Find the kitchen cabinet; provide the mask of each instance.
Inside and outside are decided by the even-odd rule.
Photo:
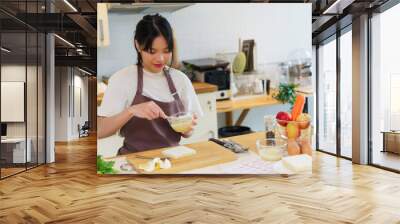
[[[105,3],[100,3],[96,6],[98,6],[97,21],[98,26],[97,31],[97,46],[100,47],[108,47],[110,44],[110,37],[109,24],[108,11],[107,4]]]
[[[207,93],[202,93],[197,95],[202,109],[204,114],[203,117],[198,118],[197,126],[195,128],[193,134],[190,138],[182,138],[180,144],[188,144],[196,142],[206,141],[212,137],[218,137],[217,117],[216,102],[216,92],[209,92]]]

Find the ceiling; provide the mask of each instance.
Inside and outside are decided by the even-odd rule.
[[[338,31],[348,26],[352,23],[353,18],[358,16],[369,11],[373,11],[389,1],[390,0],[313,0],[312,33],[313,40],[313,44],[318,44],[333,35]]]
[[[312,3],[312,34],[313,44],[319,43],[333,34],[336,33],[337,29],[341,29],[351,24],[353,17],[365,12],[369,10],[373,10],[390,0],[229,0],[229,2],[241,2],[270,3]],[[206,2],[227,2],[223,0],[215,0],[211,1],[207,0],[174,0],[172,1],[164,0],[144,1],[115,0],[101,1],[102,2],[116,2],[121,3],[115,7],[111,7],[110,10],[123,12],[128,11],[132,13],[146,12],[149,8],[149,2],[158,3],[155,7],[160,7],[167,11],[172,9],[175,10],[179,10],[175,5],[181,3],[184,7],[193,3]],[[162,7],[166,2],[170,2],[167,5],[171,7]],[[134,4],[131,2],[137,2]]]
[[[97,36],[96,27],[96,2],[118,2],[120,6],[109,10],[138,10],[142,12],[144,10],[152,10],[144,3],[157,3],[158,10],[178,10],[191,4],[201,2],[201,0],[193,1],[181,1],[177,0],[173,1],[169,4],[159,4],[168,2],[161,0],[156,0],[152,1],[148,0],[143,1],[115,0],[104,1],[98,0],[16,0],[0,0],[0,21],[2,32],[7,34],[3,35],[4,41],[13,43],[6,47],[15,49],[15,55],[19,50],[21,54],[25,54],[25,41],[23,33],[27,29],[32,31],[49,32],[55,32],[60,38],[55,38],[56,65],[78,66],[88,70],[95,74],[97,65],[96,60]],[[367,10],[372,10],[389,1],[390,0],[246,0],[232,0],[229,2],[257,2],[280,3],[312,3],[312,30],[313,44],[319,43],[323,40],[336,33],[336,30],[351,24],[352,18]],[[35,48],[34,44],[28,44],[28,54]],[[181,8],[176,6],[179,2],[184,3]],[[67,40],[70,44],[67,43],[61,39]],[[216,0],[212,2],[225,2]],[[133,1],[137,4],[132,5]],[[52,13],[49,12],[51,8]]]
[[[66,1],[62,0],[38,0],[0,0],[0,21],[2,33],[2,45],[13,50],[7,56],[8,60],[21,60],[27,55],[28,60],[36,54],[37,47],[29,42],[25,50],[25,31],[34,33],[53,32],[59,36],[55,38],[55,45],[56,65],[69,66],[77,66],[88,71],[94,75],[96,74],[96,60],[97,56],[96,51],[97,46],[96,41],[96,14],[96,0],[70,0]],[[28,35],[27,41],[31,40],[33,35]],[[69,44],[62,40],[66,40]]]

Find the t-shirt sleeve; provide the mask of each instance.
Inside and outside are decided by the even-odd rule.
[[[123,111],[125,108],[127,104],[127,98],[128,92],[124,91],[123,84],[124,83],[120,74],[116,73],[110,78],[108,85],[104,94],[102,102],[99,108],[98,109],[98,116],[100,116],[109,117],[117,114]]]
[[[193,86],[191,82],[187,76],[183,74],[183,82],[184,84],[183,93],[179,95],[181,95],[182,102],[186,110],[190,112],[195,113],[198,117],[202,117],[204,114],[202,109],[198,98]]]

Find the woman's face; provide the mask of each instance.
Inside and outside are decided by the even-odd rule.
[[[161,72],[166,64],[169,62],[172,55],[172,52],[169,51],[167,42],[163,36],[159,36],[154,39],[152,44],[152,48],[148,51],[141,50],[140,53],[142,57],[143,63],[143,67],[150,72],[157,73]]]

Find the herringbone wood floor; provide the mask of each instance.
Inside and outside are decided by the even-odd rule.
[[[312,175],[287,177],[275,176],[159,176],[155,177],[133,176],[97,176],[95,172],[96,141],[94,136],[81,141],[57,145],[56,163],[40,167],[7,179],[0,181],[0,223],[138,223],[308,223],[370,223],[375,224],[400,223],[400,175],[367,166],[352,165],[350,161],[340,159],[321,153],[316,153]]]

